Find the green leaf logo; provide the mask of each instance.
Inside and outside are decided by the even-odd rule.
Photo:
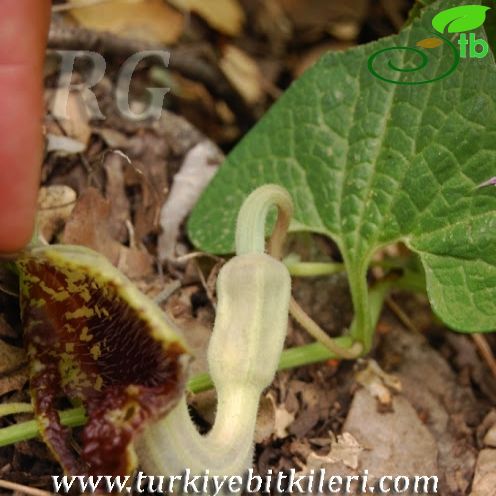
[[[476,29],[482,25],[486,18],[486,13],[490,8],[485,6],[477,5],[465,5],[447,9],[437,14],[432,21],[432,25],[438,32],[443,33],[447,27],[447,33],[457,33]]]

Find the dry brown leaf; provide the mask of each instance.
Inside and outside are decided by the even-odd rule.
[[[477,429],[477,434],[478,442],[482,440],[482,444],[487,447],[496,448],[496,408],[489,411],[480,424]]]
[[[197,105],[204,108],[204,112],[212,114],[215,107],[215,100],[214,98],[202,83],[183,77],[177,73],[171,74],[171,80],[173,81],[173,85],[176,89],[176,93],[180,99],[193,105]]]
[[[53,107],[52,111],[54,115],[65,115],[66,119],[61,119],[57,122],[63,130],[66,136],[75,140],[81,143],[86,147],[88,145],[92,130],[89,124],[89,116],[84,103],[80,96],[75,93],[69,93],[67,100],[67,105],[65,98],[57,99],[57,92],[65,92],[64,87],[54,91],[52,95],[53,101]],[[60,108],[63,103],[64,108]]]
[[[119,258],[120,244],[109,235],[107,222],[110,214],[110,203],[103,199],[98,191],[93,188],[88,188],[81,195],[65,227],[62,239],[63,243],[81,245],[94,249],[108,258],[112,264],[117,265]]]
[[[259,444],[269,440],[273,433],[274,433],[276,417],[276,412],[275,403],[273,398],[270,394],[261,398],[258,411],[254,437],[255,443]]]
[[[392,403],[392,396],[391,392],[401,392],[401,383],[397,377],[386,373],[380,368],[376,361],[371,359],[367,361],[367,366],[356,374],[356,381],[368,390],[371,395],[376,398],[383,407],[390,407]]]
[[[13,338],[17,337],[17,334],[7,321],[5,319],[4,315],[0,314],[0,336],[2,337],[6,337]]]
[[[131,279],[138,279],[150,276],[153,272],[153,260],[150,254],[144,249],[133,248],[133,247],[130,248],[120,245],[119,259],[116,265],[119,270],[125,274]]]
[[[47,140],[46,151],[47,153],[54,152],[60,155],[64,156],[68,155],[72,155],[85,152],[86,145],[78,141],[68,137],[48,133],[46,136]]]
[[[128,231],[125,223],[130,220],[130,204],[125,191],[126,186],[123,169],[125,165],[125,159],[120,153],[108,153],[105,159],[104,166],[107,181],[106,182],[105,194],[111,205],[109,223],[110,235],[118,241],[123,242],[127,239]]]
[[[111,263],[115,265],[131,279],[136,279],[148,276],[153,272],[153,260],[147,251],[136,248],[129,248],[122,245],[110,235],[110,203],[105,200],[95,188],[88,188],[80,197],[69,219],[66,224],[62,238],[63,243],[86,246],[95,250],[107,257]]]
[[[385,473],[394,468],[397,473],[409,473],[405,469],[407,464],[418,473],[444,474],[443,494],[468,494],[477,454],[471,426],[479,424],[483,413],[476,399],[468,377],[464,383],[453,367],[455,363],[451,354],[449,363],[422,335],[406,332],[397,325],[381,339],[381,346],[388,350],[386,360],[401,380],[403,393],[393,398],[394,413],[378,414],[375,402],[362,396],[355,409],[353,425],[348,422],[347,429],[368,446],[374,446],[373,439],[389,438],[390,449],[386,451],[389,460],[396,461],[376,468],[376,473]],[[364,452],[363,465],[372,472],[373,459],[367,460]],[[456,364],[456,370],[469,370],[469,366]],[[435,463],[437,467],[419,466],[426,462]],[[416,303],[415,309],[423,308],[423,304]],[[361,437],[360,431],[366,431],[366,438]],[[380,427],[379,422],[384,423],[384,428]],[[368,422],[362,422],[365,415]],[[365,427],[359,427],[360,420]],[[418,320],[418,311],[414,311]],[[425,426],[429,435],[425,435]],[[468,340],[467,336],[459,337]]]
[[[427,49],[432,49],[437,47],[443,44],[443,40],[440,40],[442,39],[435,37],[431,37],[433,38],[426,38],[417,42],[416,45],[419,47]]]
[[[104,31],[132,38],[154,43],[174,44],[182,34],[184,25],[184,16],[169,6],[162,0],[114,0],[89,7],[73,9],[70,14],[81,26],[98,31]],[[71,0],[74,4],[76,0]]]
[[[189,312],[179,317],[174,319],[175,322],[182,331],[184,336],[193,355],[193,359],[189,366],[189,371],[191,377],[208,371],[207,358],[207,353],[208,343],[211,336],[211,329],[197,319],[193,318]]]
[[[151,234],[158,234],[159,230],[160,211],[164,201],[168,188],[168,182],[167,173],[168,161],[159,156],[157,150],[142,155],[140,160],[133,161],[132,166],[126,168],[125,174],[126,178],[126,186],[131,188],[137,186],[136,190],[140,193],[133,198],[134,237],[138,242],[144,239]],[[154,139],[149,142],[153,143]]]
[[[472,488],[471,496],[494,496],[496,484],[496,450],[490,449],[485,449],[480,452],[477,461]]]
[[[358,32],[369,10],[369,0],[348,0],[345,2],[334,2],[327,0],[313,0],[310,2],[306,0],[276,0],[292,23],[296,31],[299,31],[298,41],[313,41],[321,38],[322,33],[325,32],[339,24],[347,26],[348,36],[349,38],[351,29]],[[357,26],[351,28],[352,23]]]
[[[484,438],[484,444],[489,447],[496,448],[496,424],[494,424],[494,426],[488,430],[487,434]]]
[[[353,469],[357,469],[359,464],[359,455],[364,449],[356,439],[349,433],[345,432],[336,438],[332,432],[330,432],[331,441],[330,439],[331,447],[329,453],[325,455],[319,455],[313,452],[308,456],[306,464],[308,469],[318,470],[325,465],[341,462],[348,467]]]
[[[189,404],[194,410],[196,414],[204,420],[208,424],[213,425],[215,422],[217,407],[217,399],[216,394],[214,390],[208,390],[196,394],[190,399]]]
[[[270,394],[268,397],[274,404],[275,412],[274,429],[276,438],[282,439],[288,436],[288,432],[287,428],[291,425],[295,418],[295,415],[287,410],[284,405],[277,405],[273,397]]]
[[[237,0],[169,0],[169,3],[181,10],[188,12],[194,12],[200,16],[213,28],[223,33],[234,37],[241,33],[245,20],[245,13]]]
[[[0,396],[1,396],[10,392],[20,390],[24,385],[28,378],[27,356],[24,350],[10,345],[1,340],[0,341]]]
[[[390,473],[409,475],[418,474],[440,474],[440,468],[438,462],[438,446],[432,434],[419,417],[417,412],[402,395],[394,396],[391,412],[382,413],[378,410],[376,400],[364,389],[359,389],[355,394],[344,424],[342,428],[344,432],[349,432],[360,444],[365,449],[360,453],[359,462],[359,470],[369,469],[369,483],[374,484],[379,476]],[[467,494],[464,491],[458,494]],[[457,494],[449,492],[444,494]]]
[[[9,295],[14,297],[18,297],[18,276],[5,264],[0,263],[0,297],[2,294]],[[0,313],[0,336],[6,336],[15,337],[16,335],[13,330],[8,327],[10,326],[4,326],[3,317]],[[9,331],[11,332],[9,335]]]
[[[54,235],[61,230],[71,214],[75,204],[77,195],[73,189],[64,185],[54,185],[46,187],[41,187],[38,196],[38,214],[37,219],[40,232],[45,241],[49,242],[53,239]]]
[[[255,60],[251,58],[248,54],[239,48],[233,45],[226,45],[223,51],[223,55],[219,63],[220,67],[233,86],[235,87],[248,104],[254,104],[260,101],[264,95],[263,82],[263,75]]]
[[[130,158],[124,170],[126,185],[132,192],[132,209],[134,236],[138,243],[142,241],[152,234],[158,235],[160,211],[169,188],[168,172],[170,153],[170,146],[168,141],[164,139],[151,129],[143,129],[140,133],[136,134],[128,140],[128,144],[125,150],[126,156]]]
[[[97,128],[93,131],[102,138],[108,147],[116,149],[125,149],[129,143],[128,137],[124,134],[114,129],[110,128]]]
[[[28,380],[29,376],[29,368],[27,365],[4,376],[0,376],[0,396],[10,393],[14,391],[20,391],[24,386]]]
[[[275,1],[265,2],[267,1],[254,1],[250,2],[245,2],[244,6],[247,16],[250,20],[250,29],[266,38],[272,50],[272,54],[281,54],[286,53],[286,45],[292,39],[293,29],[292,24],[288,18],[279,2]]]
[[[352,46],[351,42],[340,41],[336,41],[329,41],[316,45],[312,46],[309,50],[304,52],[296,58],[295,57],[294,67],[292,71],[295,78],[299,78],[304,72],[318,61],[321,57],[321,56],[330,51],[342,51]]]
[[[18,369],[27,362],[25,351],[23,349],[9,345],[2,340],[0,340],[0,375],[8,374],[8,373]]]
[[[341,41],[346,42],[351,42],[357,39],[360,33],[361,26],[354,20],[340,20],[342,21],[333,22],[328,26],[327,31],[334,37]]]

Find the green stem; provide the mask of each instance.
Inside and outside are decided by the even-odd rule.
[[[395,287],[420,292],[425,289],[425,281],[422,275],[405,269],[406,260],[401,258],[373,262],[369,265],[390,269],[402,268],[404,272],[402,277],[392,282],[388,280],[382,287],[380,297],[377,292],[375,296],[380,302],[380,306],[372,308],[372,302],[368,300],[373,296],[369,291],[366,279],[366,268],[349,275],[350,286],[355,310],[355,314],[350,333],[355,342],[352,349],[341,351],[341,358],[352,358],[366,353],[371,349],[376,318],[374,314],[374,308],[378,313],[382,307],[386,292]],[[334,274],[346,271],[346,264],[311,262],[300,262],[297,256],[289,255],[284,261],[291,275],[299,277],[314,277]],[[290,314],[318,341],[335,353],[339,352],[339,346],[300,308],[299,312],[305,319],[298,318],[294,308],[298,304],[293,301],[290,307]]]
[[[4,417],[8,415],[14,415],[17,413],[33,413],[33,406],[29,403],[2,403],[0,406],[0,417]]]
[[[344,272],[345,268],[344,264],[340,263],[311,262],[298,262],[284,261],[291,275],[297,277],[314,277],[331,275]]]
[[[278,369],[280,371],[306,365],[308,365],[332,359],[341,359],[337,354],[333,353],[326,347],[319,342],[309,344],[287,349],[282,352]],[[188,392],[199,393],[213,388],[213,384],[208,373],[202,373],[190,379],[187,385]],[[336,344],[345,349],[350,349],[354,343],[352,339],[348,336],[336,337],[335,340]]]
[[[29,421],[23,422],[0,429],[0,447],[5,446],[22,441],[31,439],[37,437],[39,434],[39,423],[35,420],[31,420]],[[87,420],[84,409],[80,407],[60,412],[60,418],[62,425],[70,427],[75,427],[84,425]]]
[[[372,329],[376,329],[380,316],[386,297],[390,290],[394,287],[395,281],[385,280],[377,283],[370,289],[369,294],[369,307],[371,326]]]
[[[341,359],[319,342],[309,344],[284,350],[281,356],[278,369],[279,371],[317,363],[332,359]],[[31,420],[6,427],[0,430],[0,447],[37,437],[39,433],[39,426],[36,420]],[[395,285],[395,281],[384,281],[371,288],[369,295],[369,306],[371,327],[375,328],[378,321],[385,297],[390,288]],[[62,425],[70,427],[78,427],[84,425],[87,421],[83,407],[79,407],[59,412]],[[191,378],[187,384],[187,390],[192,393],[198,393],[211,389],[213,384],[208,373],[204,373]],[[336,344],[345,349],[350,349],[356,343],[351,336],[343,336],[335,338]],[[26,409],[29,405],[25,404],[26,411],[33,411]],[[3,408],[8,409],[8,404]]]
[[[338,358],[335,354],[331,353],[327,348],[319,343],[314,343],[285,350],[284,350],[281,357],[278,370],[282,370]],[[37,437],[39,434],[39,427],[36,420],[31,420],[0,429],[0,447]],[[76,427],[84,425],[86,421],[84,408],[80,407],[60,412],[60,416],[62,425],[70,427]],[[190,379],[187,384],[187,390],[193,393],[203,392],[212,388],[213,384],[208,373],[202,373]],[[348,337],[338,337],[335,342],[343,348],[350,348],[353,344],[352,340]]]
[[[297,277],[317,277],[331,275],[347,271],[346,270],[345,264],[333,262],[300,262],[296,256],[288,256],[283,261],[287,267],[291,275]],[[379,267],[385,269],[404,269],[406,261],[404,258],[395,258],[376,261],[372,261],[370,264],[371,267]]]
[[[0,417],[14,414],[25,413],[33,413],[33,406],[29,403],[2,403],[0,406]]]
[[[316,342],[284,350],[281,356],[278,370],[280,371],[307,365],[309,365],[332,359],[341,359],[334,353],[333,353],[326,347],[320,343]],[[335,342],[342,348],[349,349],[353,346],[354,342],[349,336],[335,337]]]
[[[348,269],[348,276],[355,315],[350,330],[350,334],[353,339],[362,344],[364,353],[368,353],[372,347],[373,329],[370,316],[369,301],[368,286],[366,276],[367,265],[364,267],[361,266],[352,271]],[[351,268],[351,263],[346,265]]]

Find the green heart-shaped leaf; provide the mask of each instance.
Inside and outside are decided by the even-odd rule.
[[[245,197],[263,183],[279,183],[291,193],[295,206],[295,219],[292,230],[317,232],[331,237],[338,243],[347,267],[357,320],[364,329],[362,337],[370,346],[366,276],[368,264],[375,250],[384,245],[401,240],[419,254],[426,271],[429,297],[434,310],[453,328],[464,331],[489,331],[496,328],[496,189],[476,187],[496,174],[496,71],[492,54],[478,60],[463,60],[449,77],[428,84],[406,85],[392,84],[371,76],[367,61],[379,51],[395,47],[410,47],[431,33],[430,20],[439,7],[437,3],[422,11],[422,15],[398,35],[340,53],[328,53],[286,92],[262,120],[232,152],[197,205],[189,221],[189,233],[193,242],[204,251],[223,253],[233,251],[236,213]],[[452,44],[445,43],[438,48],[427,52],[429,61],[418,80],[431,80],[446,71],[453,60]],[[394,65],[410,68],[416,65],[415,55],[401,49]],[[393,76],[409,82],[418,76],[412,71]]]

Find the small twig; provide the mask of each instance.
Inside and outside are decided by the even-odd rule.
[[[224,259],[221,259],[213,266],[208,275],[206,282],[207,286],[206,287],[207,295],[210,300],[216,309],[216,295],[215,297],[216,289],[216,283],[218,276],[220,270],[225,263]]]
[[[389,308],[403,325],[414,334],[421,334],[419,330],[408,316],[403,310],[391,297],[387,297],[385,301],[386,304]]]
[[[125,160],[131,167],[132,165],[134,170],[135,170],[143,176],[143,172],[135,166],[134,166],[132,161],[128,155],[126,153],[119,149],[107,149],[109,150],[105,150],[102,154],[101,163],[100,165],[103,166],[105,158],[106,158],[107,154],[114,154],[119,156]]]
[[[165,285],[165,286],[162,290],[154,299],[155,303],[159,305],[163,304],[165,302],[170,298],[172,294],[178,290],[181,286],[181,282],[179,280],[175,280]]]
[[[199,265],[196,260],[195,258],[194,260],[194,264],[196,269],[202,286],[205,291],[206,295],[214,310],[216,310],[216,303],[207,281]]]
[[[489,344],[484,336],[480,334],[472,334],[471,336],[480,354],[483,358],[491,371],[494,377],[496,378],[496,359]]]
[[[340,358],[349,359],[356,359],[363,351],[361,343],[355,343],[348,349],[344,348],[337,344],[335,340],[328,335],[300,306],[293,297],[291,297],[289,309],[291,315],[308,333],[329,350]]]
[[[17,298],[19,297],[19,294],[15,292],[3,284],[4,283],[0,281],[0,292]]]
[[[192,252],[182,256],[177,257],[172,261],[180,263],[186,262],[192,259],[201,258],[203,257],[212,259],[217,262],[219,262],[223,260],[222,258],[215,255],[203,252]]]
[[[126,228],[128,232],[129,242],[129,246],[131,249],[135,249],[138,247],[137,245],[134,227],[132,223],[129,219],[126,219],[125,224]]]
[[[27,486],[4,480],[0,480],[0,487],[6,489],[18,492],[25,494],[29,496],[53,496],[53,493],[52,493],[38,489],[32,488]]]

